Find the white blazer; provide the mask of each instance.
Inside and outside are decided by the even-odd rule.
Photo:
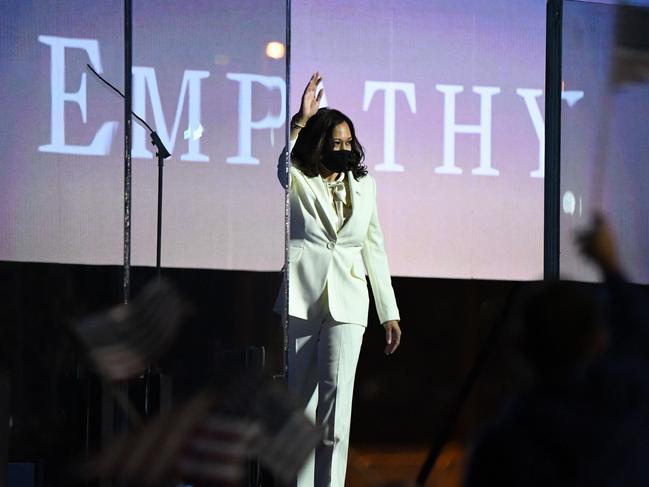
[[[369,298],[365,270],[369,276],[380,323],[400,319],[392,284],[377,211],[375,181],[369,174],[357,181],[349,170],[347,176],[351,200],[351,214],[341,229],[336,233],[336,215],[325,183],[320,176],[308,177],[292,165],[290,173],[290,237],[288,263],[289,269],[289,315],[308,320],[320,313],[320,299],[327,285],[329,310],[333,319],[339,322],[367,325]],[[284,301],[284,288],[282,287],[275,306],[276,311],[281,312]],[[285,181],[284,158],[282,154],[278,166],[278,176]]]

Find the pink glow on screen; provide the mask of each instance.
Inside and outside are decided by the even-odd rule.
[[[165,171],[163,266],[278,271],[282,266],[284,242],[283,190],[276,181],[276,159],[284,144],[283,96],[287,96],[295,113],[304,84],[314,69],[323,72],[327,104],[349,114],[366,149],[368,169],[378,182],[380,216],[393,275],[403,276],[496,279],[536,279],[542,274],[543,222],[543,155],[545,31],[545,3],[537,0],[485,2],[481,0],[293,1],[291,24],[291,93],[285,93],[285,56],[272,59],[265,52],[270,41],[285,43],[284,1],[240,0],[217,9],[207,0],[171,4],[160,0],[135,7],[134,85],[146,120],[163,126],[174,151]],[[0,129],[0,259],[7,260],[119,265],[122,261],[122,104],[87,74],[83,104],[77,94],[87,62],[100,63],[105,76],[123,86],[121,2],[42,2],[27,10],[17,0],[0,22],[0,81],[5,88]],[[154,265],[156,166],[145,133],[136,128],[133,167],[133,262],[137,265]],[[569,127],[589,127],[589,133],[566,132],[564,139],[573,160],[592,158],[593,116],[598,110],[599,89],[588,76],[573,74],[567,77],[562,108]],[[78,45],[67,48],[58,95],[53,95],[53,46],[63,38]],[[54,139],[54,111],[64,92],[64,142]],[[93,154],[87,149],[60,151],[60,145],[88,147],[108,121]],[[595,69],[576,56],[573,69]],[[605,197],[614,206],[613,187]]]
[[[543,180],[539,167],[539,141],[533,121],[533,110],[543,112],[545,7],[539,2],[517,2],[517,15],[511,15],[511,2],[398,2],[328,2],[303,0],[292,3],[292,103],[298,104],[302,86],[310,73],[316,69],[323,73],[327,104],[348,114],[355,123],[359,139],[365,146],[369,172],[378,180],[379,208],[391,267],[396,275],[509,279],[537,279],[542,271]]]

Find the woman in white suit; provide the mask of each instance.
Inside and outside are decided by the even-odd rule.
[[[399,313],[393,291],[377,213],[375,183],[363,164],[364,152],[356,137],[353,122],[338,110],[318,107],[324,91],[315,92],[322,77],[315,72],[304,90],[300,111],[291,119],[290,148],[292,159],[289,188],[291,207],[291,233],[289,253],[289,322],[288,385],[305,400],[307,415],[323,426],[324,438],[298,476],[298,487],[325,486],[344,487],[348,447],[354,377],[367,320],[369,300],[365,271],[369,276],[379,318],[385,330],[387,355],[392,354],[400,344]]]

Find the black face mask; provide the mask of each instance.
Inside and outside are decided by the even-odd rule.
[[[347,171],[352,164],[354,152],[347,150],[341,150],[337,151],[329,150],[324,152],[322,161],[324,166],[330,171],[335,173]]]

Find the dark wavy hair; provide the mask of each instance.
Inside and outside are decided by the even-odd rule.
[[[316,114],[312,116],[300,131],[292,153],[296,163],[296,167],[309,177],[314,177],[320,174],[320,168],[323,152],[333,148],[332,136],[334,127],[344,122],[349,126],[352,137],[352,164],[350,168],[355,179],[358,180],[367,175],[367,168],[363,163],[365,157],[363,148],[356,136],[354,126],[350,118],[338,110],[327,108],[320,108]]]

